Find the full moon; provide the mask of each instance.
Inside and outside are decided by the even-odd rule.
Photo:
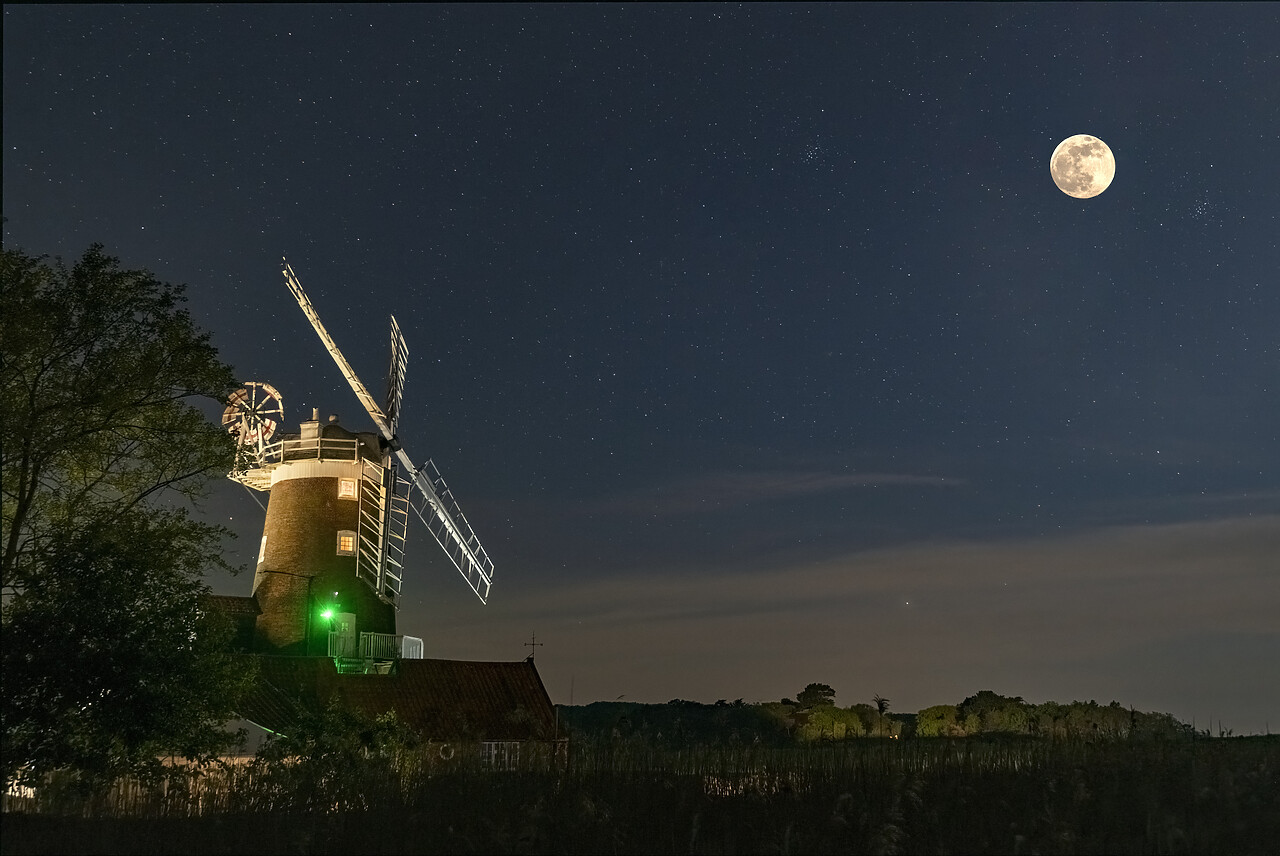
[[[1115,172],[1115,161],[1112,151],[1103,141],[1095,137],[1081,134],[1070,137],[1062,141],[1052,153],[1050,169],[1053,180],[1059,189],[1068,195],[1077,198],[1091,198],[1104,192],[1113,180]]]

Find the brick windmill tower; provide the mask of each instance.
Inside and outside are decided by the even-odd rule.
[[[420,519],[483,603],[487,600],[493,572],[492,563],[432,461],[416,468],[395,435],[409,352],[395,319],[391,317],[391,359],[384,406],[378,406],[327,332],[288,263],[282,272],[293,295],[372,419],[376,431],[350,431],[331,417],[323,424],[315,410],[295,434],[278,432],[284,416],[281,396],[269,383],[251,382],[231,396],[222,423],[239,441],[237,460],[230,477],[252,489],[270,493],[252,592],[260,611],[256,620],[254,648],[262,653],[335,657],[341,669],[357,670],[394,659],[422,657],[422,640],[396,634],[396,614],[404,571],[405,542],[411,513]]]

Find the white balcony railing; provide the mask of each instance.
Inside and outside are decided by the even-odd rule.
[[[291,438],[267,445],[264,450],[264,460],[268,465],[288,461],[315,459],[338,460],[357,460],[359,453],[359,440],[316,437],[305,439]]]
[[[332,658],[355,658],[359,655],[358,640],[353,634],[346,634],[339,632],[333,631],[328,634],[328,656]]]
[[[421,638],[396,634],[360,633],[358,640],[352,635],[347,635],[337,632],[330,632],[328,640],[329,657],[339,658],[372,660],[423,659],[424,644]]]
[[[366,633],[360,633],[360,656],[365,659],[399,659],[401,655],[401,636],[392,634]]]
[[[402,659],[423,659],[424,655],[424,643],[421,638],[408,636],[402,636],[402,642],[401,655]]]
[[[273,470],[280,464],[294,461],[317,460],[355,461],[363,457],[373,460],[377,458],[367,448],[362,452],[359,440],[316,437],[307,439],[291,438],[264,445],[260,448],[240,447],[231,477],[252,488],[259,490],[270,490]]]

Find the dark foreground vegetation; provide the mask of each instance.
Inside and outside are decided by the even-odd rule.
[[[522,757],[522,770],[496,772],[461,754],[443,761],[437,747],[381,747],[365,753],[317,746],[308,758],[266,760],[197,773],[179,770],[148,786],[120,787],[87,803],[70,786],[46,788],[25,814],[12,799],[4,819],[3,853],[926,853],[1272,853],[1280,836],[1280,737],[1064,740],[1015,738],[869,739],[773,747],[677,746],[634,738],[577,740],[557,764],[547,755]]]

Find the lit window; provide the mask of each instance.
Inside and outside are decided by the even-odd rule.
[[[338,498],[356,498],[356,479],[339,479]]]
[[[337,540],[337,555],[355,555],[356,532],[348,530],[343,530],[338,533]]]

